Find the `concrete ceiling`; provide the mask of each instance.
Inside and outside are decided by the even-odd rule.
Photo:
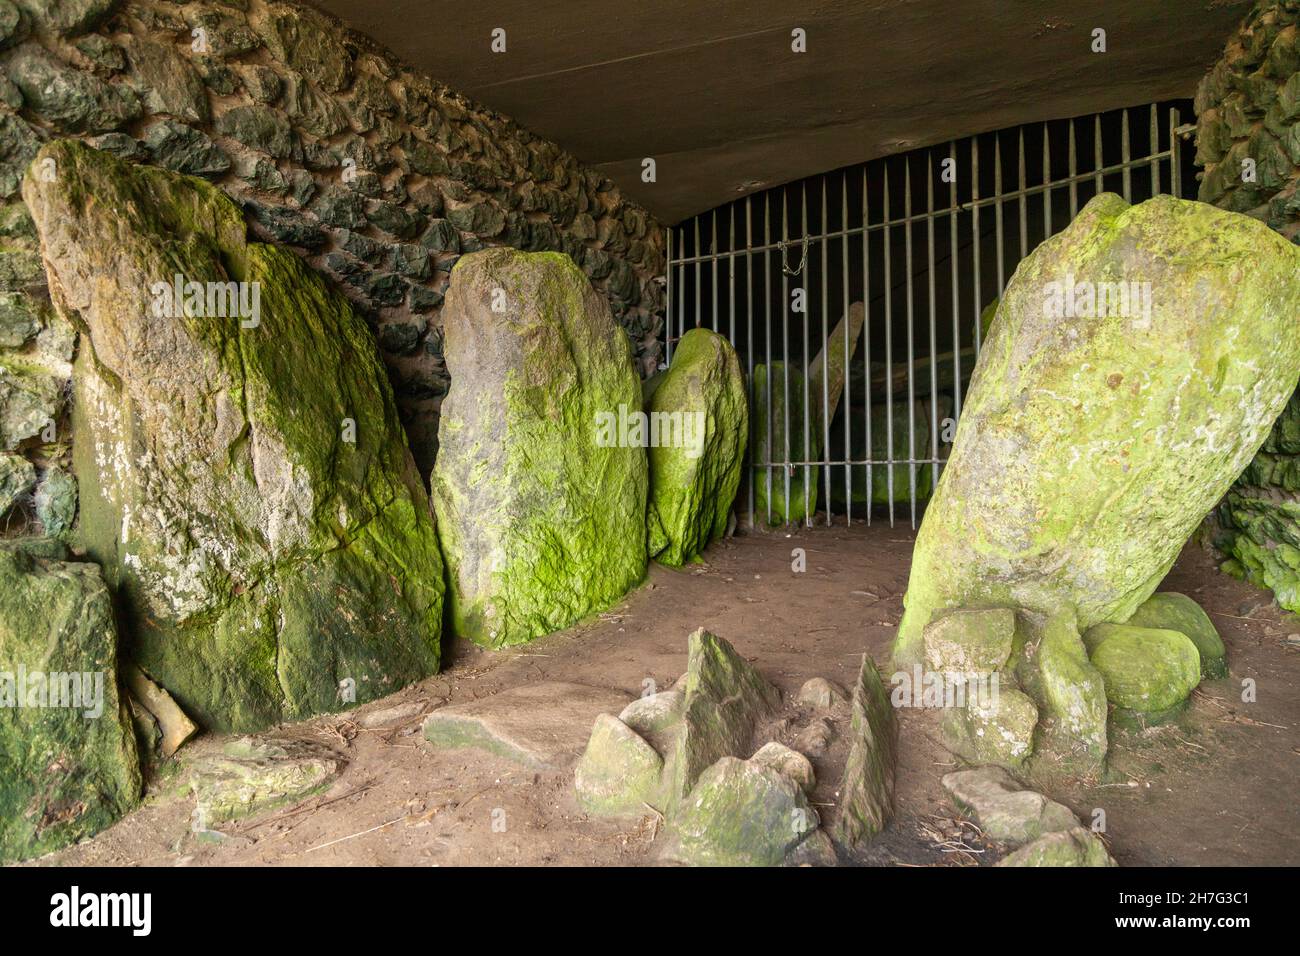
[[[510,0],[476,3],[411,0],[318,0],[318,5],[379,42],[415,67],[557,143],[603,173],[668,224],[750,192],[886,154],[1025,122],[1066,117],[1191,94],[1252,0],[807,0],[566,0],[562,3]],[[1092,30],[1107,30],[1108,53],[1091,53]],[[656,158],[657,183],[641,182],[642,158]],[[506,29],[507,52],[494,54],[490,47],[493,29]],[[791,52],[791,30],[806,30],[807,53]]]

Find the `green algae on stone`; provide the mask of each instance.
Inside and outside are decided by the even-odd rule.
[[[1153,595],[1136,610],[1125,623],[1132,626],[1173,630],[1184,634],[1195,644],[1200,657],[1202,676],[1210,680],[1228,676],[1225,647],[1222,640],[1206,612],[1191,597],[1175,592],[1162,592]]]
[[[60,170],[54,181],[28,175],[23,191],[42,241],[57,307],[83,331],[75,382],[73,467],[80,487],[79,543],[101,564],[130,624],[128,655],[203,726],[248,731],[382,696],[438,670],[443,572],[431,514],[402,431],[388,379],[364,321],[293,253],[248,241],[242,213],[230,199],[205,181],[127,163],[78,143],[60,140],[41,150]],[[209,299],[171,310],[159,296],[178,276],[212,290],[235,288],[256,311],[207,315]]]
[[[696,866],[779,866],[796,847],[817,830],[820,820],[798,783],[785,774],[756,762],[725,756],[705,769],[669,826],[675,858]]]
[[[1068,829],[1048,833],[1012,853],[994,865],[1001,867],[1113,867],[1117,865],[1100,838],[1080,825]]]
[[[1127,625],[1099,624],[1085,634],[1092,663],[1104,677],[1107,699],[1120,708],[1141,712],[1161,713],[1175,707],[1185,700],[1201,680],[1201,662],[1195,643],[1180,631]]]
[[[676,568],[699,556],[709,542],[723,535],[742,474],[748,427],[747,398],[737,353],[723,336],[702,328],[688,330],[679,342],[670,367],[646,404],[649,433],[649,528],[661,531],[649,548],[659,562]]]
[[[1002,604],[1045,615],[1073,612],[1079,629],[1128,618],[1154,591],[1191,533],[1257,451],[1300,377],[1300,250],[1253,219],[1163,195],[1133,207],[1112,194],[1094,198],[1065,231],[1042,244],[1022,262],[1006,291],[975,370],[949,461],[918,535],[894,658],[904,664],[921,658],[923,629],[934,614],[948,608]],[[1082,721],[1094,733],[1095,693],[1071,702],[1071,682],[1090,679],[1077,636],[1043,642],[1044,686],[1066,720]],[[1106,308],[1096,308],[1097,293],[1106,293]]]
[[[942,784],[958,808],[974,817],[987,837],[997,841],[1018,844],[1036,840],[1045,834],[1077,828],[1078,821],[1070,809],[1038,792],[1024,788],[1001,767],[982,767],[976,769],[952,772],[943,777]]]
[[[665,772],[670,780],[670,799],[677,800],[690,791],[701,773],[723,756],[736,756],[748,753],[752,736],[759,722],[780,704],[780,693],[741,656],[730,643],[701,628],[689,635],[687,670],[678,687],[683,696],[681,725],[673,746],[665,760]]]
[[[1087,648],[1077,628],[1072,611],[1049,616],[1023,612],[1017,614],[1017,632],[1010,673],[1039,710],[1039,725],[1036,732],[1038,750],[1036,756],[1050,759],[1072,773],[1087,775],[1102,769],[1108,747],[1107,724],[1108,711],[1105,687],[1101,673],[1088,660]]]
[[[601,426],[641,410],[640,388],[627,338],[615,324],[606,301],[567,255],[494,248],[463,256],[455,265],[442,315],[444,353],[452,385],[441,408],[438,455],[431,480],[439,537],[447,565],[452,624],[456,633],[491,648],[526,642],[609,607],[642,579],[646,568],[647,463],[644,448]]]
[[[923,635],[926,667],[933,671],[961,676],[973,674],[990,675],[1002,669],[1011,655],[1016,628],[1015,612],[1008,608],[972,609],[951,609],[936,615],[927,625]]]
[[[243,818],[275,808],[296,804],[326,789],[338,775],[345,763],[325,746],[301,740],[240,737],[225,743],[218,748],[193,755],[187,762],[190,787],[196,799],[194,822],[197,829],[206,830],[215,824]]]
[[[596,719],[588,745],[575,770],[575,786],[579,805],[589,813],[604,815],[645,814],[648,807],[659,809],[663,758],[649,743],[619,719],[607,714],[601,714]]]
[[[17,539],[0,546],[0,864],[56,850],[100,831],[135,806],[140,797],[141,779],[133,728],[117,683],[118,643],[112,601],[98,568],[91,564],[63,562],[64,546],[48,539]]]
[[[897,716],[880,674],[870,657],[864,654],[858,680],[854,687],[851,704],[850,747],[839,792],[839,810],[834,829],[835,839],[850,848],[869,840],[882,830],[894,815],[894,794],[898,741]]]
[[[991,764],[1017,770],[1023,767],[1033,753],[1034,732],[1038,721],[1038,709],[1028,695],[1012,687],[999,687],[995,700],[967,700],[965,707],[952,707],[945,710],[942,728],[944,744],[957,755],[975,765]]]

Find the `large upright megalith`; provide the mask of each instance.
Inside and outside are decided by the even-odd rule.
[[[206,182],[154,168],[134,166],[78,143],[63,141],[44,146],[23,186],[38,231],[54,303],[83,332],[75,366],[74,467],[82,492],[79,538],[123,600],[128,656],[209,728],[247,730],[381,696],[437,670],[442,606],[442,569],[430,510],[402,432],[388,380],[365,322],[291,252],[247,241],[244,220],[235,203]]]
[[[918,535],[895,657],[907,665],[922,659],[931,618],[947,609],[1005,607],[1069,625],[1070,639],[1053,623],[1037,662],[1075,660],[1079,687],[1096,682],[1076,634],[1102,622],[1122,623],[1154,592],[1189,536],[1254,454],[1300,378],[1300,250],[1253,219],[1163,195],[1134,207],[1115,195],[1094,198],[1065,232],[1047,241],[1021,264],[1008,287],[976,367],[950,459]],[[1069,699],[1060,670],[1043,678],[1058,702]]]
[[[647,403],[646,412],[650,433],[649,450],[650,485],[647,518],[652,556],[665,565],[680,566],[699,555],[710,541],[724,534],[743,470],[745,445],[748,435],[748,407],[744,379],[737,354],[724,336],[698,327],[685,333],[673,355],[673,362]]]
[[[643,436],[623,426],[641,413],[641,391],[627,338],[614,322],[608,305],[569,257],[558,253],[524,253],[505,247],[465,255],[454,267],[443,313],[444,352],[452,385],[441,409],[438,455],[432,477],[432,497],[449,576],[451,619],[458,634],[492,647],[525,642],[612,605],[645,575],[647,467]]]

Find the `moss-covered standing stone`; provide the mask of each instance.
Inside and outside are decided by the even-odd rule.
[[[864,654],[858,680],[854,687],[851,704],[850,747],[839,792],[839,810],[834,829],[835,839],[849,848],[871,839],[885,827],[894,814],[894,781],[897,762],[898,732],[897,716],[880,674],[871,658]]]
[[[141,779],[133,727],[117,684],[118,642],[111,598],[97,566],[60,560],[66,553],[59,543],[37,538],[31,548],[8,543],[0,552],[0,864],[50,852],[100,831],[132,808],[140,797]]]
[[[57,177],[27,176],[23,194],[38,227],[56,306],[84,331],[76,371],[74,468],[81,493],[80,540],[120,593],[130,632],[129,655],[190,714],[210,728],[246,730],[374,699],[438,669],[443,571],[429,508],[400,426],[390,387],[365,323],[292,253],[247,241],[242,214],[228,198],[206,182],[154,168],[133,166],[73,141],[46,145],[36,160],[53,159]],[[159,294],[179,273],[187,283],[241,283],[248,312],[222,318],[205,298],[185,312],[166,308]]]
[[[1300,250],[1252,219],[1162,195],[1134,208],[1111,194],[1091,201],[1068,229],[1046,242],[1021,263],[1003,298],[973,377],[951,457],[920,529],[894,657],[903,664],[921,657],[923,630],[935,613],[953,607],[1013,606],[1044,615],[1075,614],[1078,628],[1125,619],[1153,593],[1192,531],[1253,455],[1300,378]],[[1070,640],[1046,641],[1041,651],[1056,664],[1086,663]],[[1122,282],[1131,295],[1090,311],[1080,294],[1118,293]],[[1069,688],[1047,682],[1049,693],[1068,698]],[[1071,681],[1062,666],[1050,671]]]
[[[464,256],[455,266],[444,310],[444,353],[452,381],[439,423],[439,452],[432,478],[432,497],[449,572],[451,619],[457,633],[492,648],[521,643],[564,627],[619,600],[645,574],[647,469],[645,448],[623,440],[602,444],[602,416],[624,417],[641,409],[640,387],[626,337],[614,323],[608,305],[567,255],[496,248]]]
[[[685,333],[673,355],[673,362],[645,405],[652,436],[649,447],[649,499],[647,519],[649,529],[662,529],[661,541],[651,532],[650,552],[663,564],[677,567],[698,556],[710,541],[723,535],[743,470],[745,445],[748,433],[748,407],[743,377],[736,351],[724,337],[701,327]]]

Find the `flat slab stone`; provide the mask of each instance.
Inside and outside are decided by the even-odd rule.
[[[564,769],[584,751],[597,714],[621,712],[629,700],[627,692],[567,682],[548,681],[510,689],[477,701],[445,707],[429,715],[423,726],[424,737],[436,746],[457,748],[468,747],[476,748],[534,769]]]

